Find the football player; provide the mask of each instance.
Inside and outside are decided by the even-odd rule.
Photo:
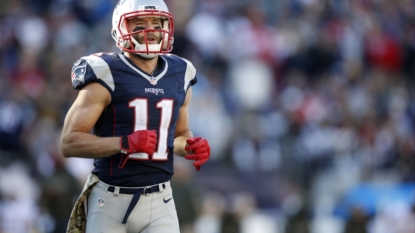
[[[99,53],[83,57],[74,63],[71,74],[72,84],[75,89],[81,90],[66,116],[61,139],[61,149],[64,157],[94,158],[94,168],[85,185],[84,189],[73,210],[68,226],[68,232],[84,232],[91,233],[112,232],[116,233],[159,232],[179,232],[179,225],[170,183],[173,172],[173,153],[192,161],[197,170],[210,158],[210,146],[206,139],[194,136],[189,127],[189,118],[188,109],[192,95],[191,86],[197,83],[196,70],[190,61],[172,54],[174,27],[173,18],[163,0],[120,0],[114,9],[112,23],[112,36],[122,53]]]

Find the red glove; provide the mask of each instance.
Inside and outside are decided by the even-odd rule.
[[[194,160],[196,161],[192,163],[196,168],[197,171],[199,171],[201,167],[201,165],[205,163],[209,160],[210,156],[210,147],[208,142],[206,139],[199,137],[194,137],[192,138],[188,138],[186,141],[188,145],[188,146],[185,147],[186,152],[187,151],[192,153],[190,154],[185,155],[185,158],[189,160]]]
[[[126,154],[121,157],[121,159],[119,164],[119,168],[123,168],[128,160],[129,154],[138,153],[146,153],[150,156],[154,154],[157,142],[157,135],[156,130],[139,130],[127,136],[122,136],[120,140],[121,149],[121,153]]]

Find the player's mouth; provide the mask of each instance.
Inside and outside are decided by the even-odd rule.
[[[156,44],[158,40],[157,39],[156,37],[152,36],[148,36],[147,38],[147,42],[150,44]]]

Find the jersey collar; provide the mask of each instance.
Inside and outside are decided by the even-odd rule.
[[[158,57],[162,59],[164,66],[161,72],[156,72],[156,76],[150,75],[145,72],[141,70],[129,61],[129,59],[122,54],[119,54],[120,59],[128,66],[143,77],[144,78],[148,80],[152,85],[157,85],[158,80],[162,78],[166,73],[168,69],[168,64],[166,60],[161,56]]]

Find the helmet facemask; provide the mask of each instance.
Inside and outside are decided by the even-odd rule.
[[[140,6],[138,11],[130,11],[119,16],[119,20],[115,20],[116,26],[113,20],[113,27],[112,36],[116,41],[117,47],[126,52],[137,54],[145,58],[152,58],[158,55],[171,52],[173,47],[173,38],[174,28],[172,15],[168,12],[159,10],[156,6]],[[149,28],[149,29],[142,27],[129,30],[129,21],[134,20],[132,19],[147,18],[145,17],[160,18],[161,22],[160,27]],[[153,42],[157,39],[157,43]]]

